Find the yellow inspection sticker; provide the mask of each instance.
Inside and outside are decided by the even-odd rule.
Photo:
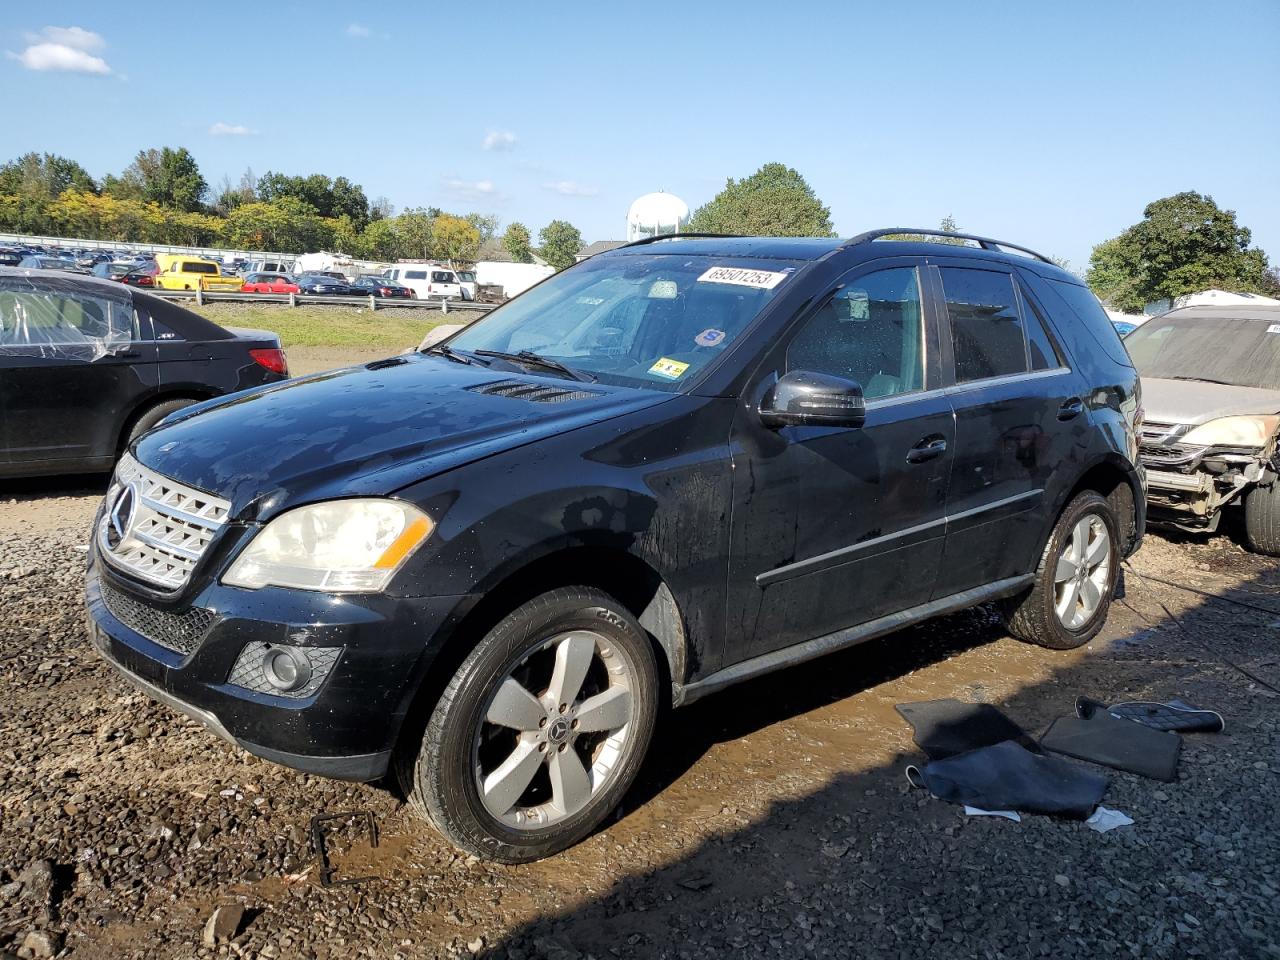
[[[650,367],[648,372],[672,380],[678,379],[689,368],[689,363],[679,361],[663,357]]]

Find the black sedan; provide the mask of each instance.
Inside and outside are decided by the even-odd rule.
[[[415,294],[410,288],[381,276],[371,275],[364,275],[359,277],[352,283],[352,287],[360,294],[370,295],[379,298],[415,299]]]
[[[113,262],[103,262],[95,265],[91,272],[94,276],[119,282],[128,285],[149,289],[155,287],[153,278],[157,270],[154,262],[148,265],[144,264]]]
[[[367,295],[366,291],[359,290],[344,280],[340,280],[328,275],[327,274],[304,274],[296,278],[295,282],[301,294],[310,295],[329,295],[342,296]]]
[[[277,336],[271,332],[227,330],[178,305],[117,282],[61,273],[0,267],[0,476],[88,472],[108,469],[127,446],[169,414],[195,402],[288,378],[287,364]]]

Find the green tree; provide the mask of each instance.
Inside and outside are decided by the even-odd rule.
[[[502,238],[502,245],[513,261],[520,263],[532,263],[531,237],[528,228],[519,222],[513,222],[507,228]]]
[[[473,212],[467,214],[464,219],[478,232],[481,244],[487,243],[495,236],[500,222],[498,216],[493,214],[483,215],[479,213]]]
[[[541,255],[555,270],[562,270],[576,263],[576,254],[581,250],[583,243],[580,232],[566,221],[554,220],[540,231]]]
[[[1263,293],[1268,287],[1266,254],[1256,247],[1250,248],[1251,232],[1237,223],[1235,211],[1220,209],[1210,196],[1188,191],[1154,201],[1144,209],[1143,219],[1118,236],[1094,246],[1086,279],[1097,295],[1119,310],[1138,312],[1149,303],[1214,288],[1234,291]]]
[[[127,169],[118,177],[109,177],[107,181],[108,192],[120,199],[139,199],[156,203],[172,209],[190,212],[201,211],[208,186],[194,158],[186,148],[165,148],[140,151]]]
[[[817,198],[812,189],[797,171],[780,163],[767,163],[751,176],[739,181],[730,178],[721,192],[695,212],[689,223],[689,231],[758,236],[834,236],[829,209]]]
[[[0,166],[0,196],[4,201],[0,211],[0,227],[16,232],[31,233],[45,233],[55,229],[55,223],[49,210],[58,197],[69,190],[79,193],[97,193],[97,185],[85,170],[76,162],[54,154],[31,152]]]
[[[935,242],[953,245],[967,245],[968,241],[959,238],[941,237],[934,235],[910,233],[888,235],[885,239],[909,241]],[[952,216],[948,215],[941,219],[938,230],[947,234],[960,234],[961,230]]]
[[[358,248],[363,258],[390,262],[398,259],[403,255],[401,251],[401,242],[397,227],[396,221],[392,219],[379,218],[372,221],[361,234]]]
[[[411,259],[429,259],[433,257],[433,224],[440,211],[433,208],[423,209],[410,207],[394,219],[399,240],[400,257]]]

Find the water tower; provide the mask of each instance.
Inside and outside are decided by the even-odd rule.
[[[653,236],[679,233],[687,227],[690,211],[686,203],[674,195],[663,192],[654,192],[640,197],[632,203],[627,216],[627,242]]]

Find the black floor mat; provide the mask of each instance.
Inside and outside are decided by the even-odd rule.
[[[1177,734],[1156,730],[1138,723],[1116,718],[1105,712],[1096,711],[1087,718],[1063,717],[1056,720],[1040,739],[1040,746],[1046,750],[1162,781],[1176,780],[1181,739]]]
[[[952,699],[938,700],[899,704],[895,708],[914,730],[914,740],[931,760],[939,760],[1013,739],[1032,751],[1038,750],[1034,741],[1019,727],[994,706],[982,703],[966,703]]]
[[[908,768],[908,779],[915,785],[919,778],[935,798],[988,810],[1011,810],[1029,813],[1055,814],[1084,818],[1091,815],[1104,794],[1108,781],[1105,777],[1059,758],[1031,753],[1015,741],[1007,741],[941,760],[932,761],[921,770]]]

